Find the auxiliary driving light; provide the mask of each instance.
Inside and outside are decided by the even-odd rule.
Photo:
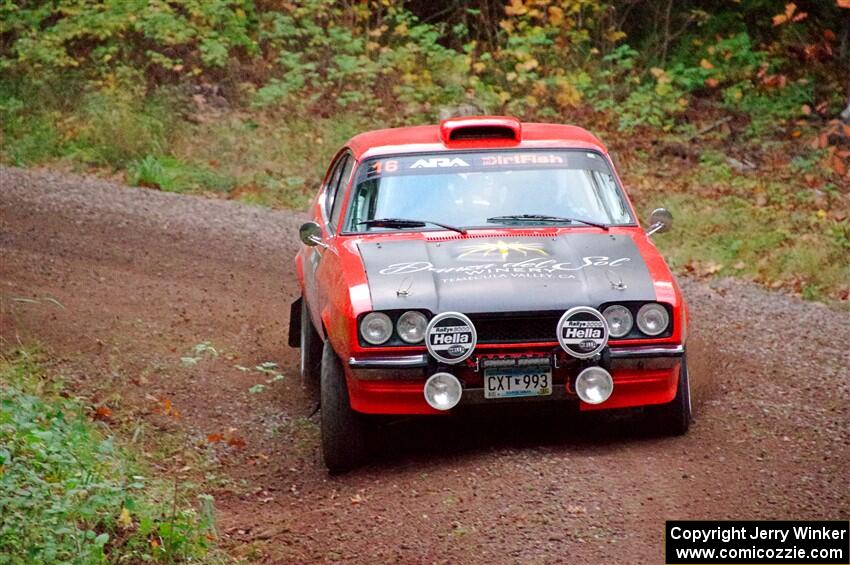
[[[614,385],[612,377],[609,372],[600,367],[595,366],[587,368],[580,372],[576,379],[575,386],[576,392],[581,400],[589,404],[600,404],[606,401],[612,394]]]
[[[433,408],[443,411],[448,410],[457,405],[460,400],[462,393],[462,386],[460,382],[454,375],[443,372],[433,374],[427,380],[424,387],[424,395],[427,403]]]

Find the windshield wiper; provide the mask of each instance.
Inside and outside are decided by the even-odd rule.
[[[486,221],[490,223],[507,223],[515,221],[539,221],[548,222],[571,223],[577,222],[606,230],[610,229],[608,225],[581,219],[563,217],[547,215],[533,214],[523,214],[519,215],[509,215],[489,217]]]
[[[423,227],[429,224],[435,225],[439,227],[465,235],[467,232],[465,229],[434,221],[399,218],[376,218],[358,222],[358,225],[366,225],[372,227],[397,228],[397,229],[408,228]]]

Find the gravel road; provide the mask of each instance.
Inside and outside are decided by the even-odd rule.
[[[205,490],[215,496],[221,544],[234,555],[271,563],[342,560],[373,563],[662,563],[664,519],[849,519],[850,503],[850,314],[735,281],[682,281],[694,321],[690,344],[697,420],[687,437],[655,438],[630,419],[518,410],[468,414],[466,418],[412,419],[389,426],[380,455],[369,466],[341,477],[329,477],[320,463],[316,403],[299,388],[296,351],[286,347],[288,306],[298,293],[290,262],[297,248],[298,214],[123,186],[67,173],[0,168],[0,347],[36,340],[56,359],[51,373],[63,376],[86,401],[109,403],[117,430],[139,430],[137,439],[162,473],[205,482]],[[252,367],[271,360],[285,377],[277,383]],[[194,354],[194,346],[209,341],[219,354]]]

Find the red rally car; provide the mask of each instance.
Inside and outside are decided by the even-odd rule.
[[[649,236],[669,229],[673,219],[665,209],[653,211],[647,232],[641,228],[604,145],[587,130],[567,125],[524,123],[509,117],[471,117],[445,120],[440,125],[378,130],[355,136],[335,155],[299,235],[303,244],[295,260],[302,295],[292,306],[289,343],[301,349],[302,379],[320,385],[322,453],[330,471],[344,470],[362,461],[367,450],[366,425],[370,415],[438,415],[467,404],[544,401],[577,403],[582,410],[642,407],[669,434],[685,434],[692,416],[685,346],[688,317],[681,290]]]

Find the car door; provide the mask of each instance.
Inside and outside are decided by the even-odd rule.
[[[315,246],[306,248],[304,259],[305,289],[307,301],[311,306],[311,315],[316,328],[322,328],[321,312],[327,307],[327,301],[333,286],[338,283],[339,274],[336,244],[337,223],[340,217],[344,192],[353,164],[353,159],[348,151],[344,149],[335,159],[331,165],[314,210],[314,219],[322,228],[322,238],[327,247]]]

